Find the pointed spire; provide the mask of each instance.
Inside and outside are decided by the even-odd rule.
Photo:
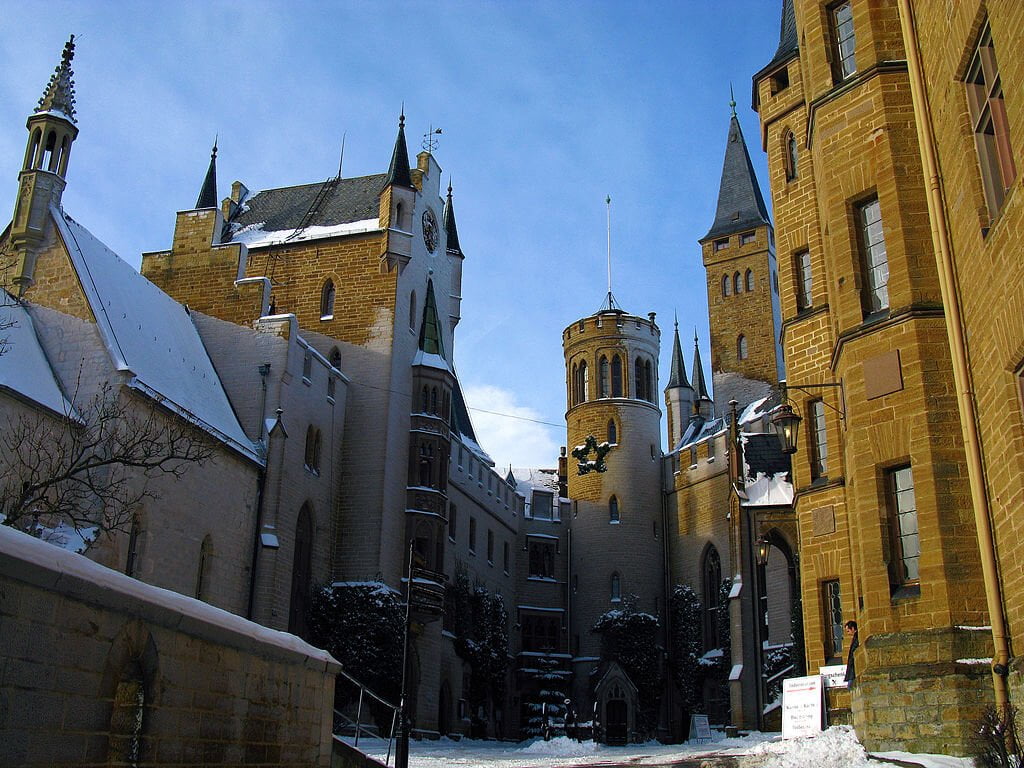
[[[72,123],[76,123],[75,110],[75,98],[73,76],[71,65],[75,51],[74,35],[71,35],[63,50],[61,62],[56,68],[34,112],[52,112],[59,113],[64,116]]]
[[[424,307],[423,317],[420,328],[418,345],[420,350],[428,354],[434,354],[445,359],[441,327],[438,318],[432,280],[428,280],[427,291]]]
[[[667,388],[691,388],[687,377],[681,349],[678,325],[678,321],[676,321],[675,326],[670,371],[670,377]]]
[[[217,186],[216,171],[217,139],[215,136],[215,141],[211,153],[211,157],[209,166],[195,206],[196,209],[213,208],[217,208]]]
[[[736,103],[732,84],[730,81],[730,100],[729,104],[731,109],[731,113],[732,117],[736,117]]]
[[[697,335],[695,329],[694,338],[694,356],[693,369],[693,388],[695,392],[695,403],[704,400],[710,401],[711,399],[705,382],[699,348]]]
[[[443,212],[443,223],[446,233],[447,250],[462,254],[459,242],[454,212],[451,180],[449,180],[446,199]]]
[[[734,108],[731,116],[715,220],[707,234],[701,239],[702,243],[710,239],[770,223],[769,217]]]
[[[404,129],[405,116],[403,103],[402,113],[400,115],[399,128],[388,173],[385,182],[385,186],[401,186],[411,188],[413,187],[410,173],[407,147]]]

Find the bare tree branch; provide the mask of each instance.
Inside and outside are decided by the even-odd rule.
[[[83,407],[76,407],[77,418],[59,418],[40,413],[10,419],[0,439],[0,510],[4,523],[41,537],[61,524],[72,528],[87,540],[93,540],[101,534],[127,530],[138,505],[145,499],[159,498],[150,482],[159,477],[181,478],[193,466],[214,458],[215,439],[183,419],[162,411],[154,404],[122,393],[108,383]]]

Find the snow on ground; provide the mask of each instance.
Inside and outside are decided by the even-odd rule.
[[[651,766],[715,755],[745,758],[740,765],[759,768],[879,768],[880,762],[870,759],[850,726],[835,726],[813,737],[784,740],[777,734],[755,733],[742,738],[724,738],[722,733],[716,732],[714,741],[702,744],[663,745],[656,742],[625,747],[610,747],[587,742],[579,743],[564,737],[545,742],[539,739],[517,743],[471,740],[452,741],[446,738],[435,741],[413,741],[410,746],[409,768],[442,768],[449,766],[468,768],[565,768],[572,766],[629,764],[639,766]],[[971,760],[938,755],[920,755],[892,752],[872,756],[921,765],[925,768],[971,768]],[[387,743],[376,739],[361,738],[359,747],[383,762],[387,754]],[[393,752],[389,765],[395,765]]]

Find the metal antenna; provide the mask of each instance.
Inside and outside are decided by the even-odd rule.
[[[612,287],[611,264],[611,235],[610,208],[611,199],[609,194],[606,198],[607,220],[607,272],[608,288],[609,308],[612,308]]]
[[[439,142],[434,136],[443,134],[441,128],[434,129],[432,125],[431,125],[424,137],[422,144],[422,149],[431,154],[435,151],[439,144]]]
[[[338,172],[337,177],[339,180],[342,176],[343,160],[344,159],[345,143],[347,132],[343,132],[343,137],[341,145],[341,150],[340,155]]]

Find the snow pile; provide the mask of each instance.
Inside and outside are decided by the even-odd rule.
[[[540,739],[529,742],[515,750],[519,754],[524,755],[545,757],[579,757],[593,755],[600,750],[601,746],[592,741],[579,742],[564,736],[545,741]]]
[[[759,764],[762,768],[806,768],[811,765],[820,768],[870,768],[873,764],[850,726],[834,726],[816,736],[798,739],[773,741],[760,744],[750,751],[751,756],[765,755],[764,761]]]
[[[380,230],[379,218],[373,218],[358,221],[326,226],[322,225],[310,226],[304,228],[267,231],[263,229],[265,222],[259,222],[236,229],[231,236],[231,241],[243,243],[250,248],[255,248],[291,242],[299,242],[351,234],[357,234]]]

